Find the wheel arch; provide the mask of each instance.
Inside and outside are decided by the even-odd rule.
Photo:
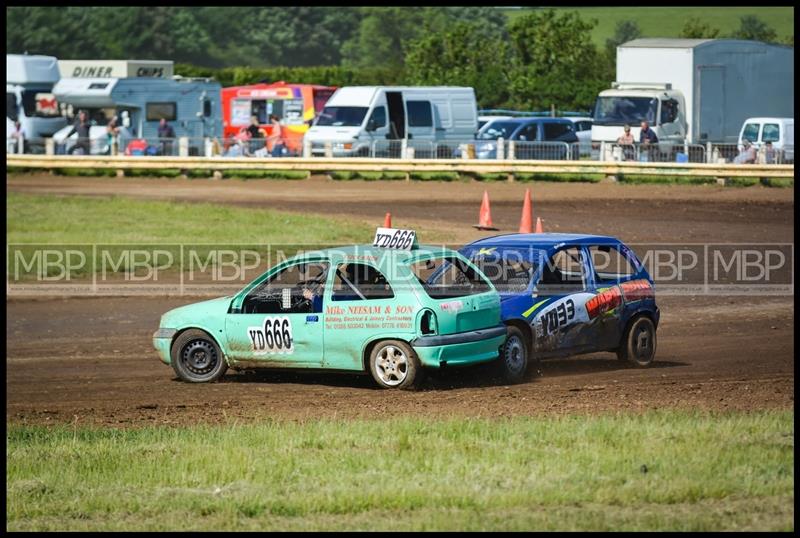
[[[408,339],[401,337],[385,335],[381,336],[375,337],[366,342],[362,349],[362,358],[361,363],[363,372],[370,373],[369,359],[373,349],[380,342],[388,340],[397,340],[406,343],[413,351],[413,347]]]
[[[533,351],[533,339],[534,337],[531,325],[525,320],[518,318],[513,318],[502,321],[507,327],[516,327],[521,331],[526,341],[527,350],[530,355]]]
[[[182,334],[190,330],[198,330],[207,334],[214,342],[219,349],[226,363],[231,366],[225,347],[222,344],[219,338],[215,336],[211,330],[206,327],[198,326],[186,326],[178,329],[171,339],[170,344],[170,361],[172,361],[173,349],[175,342],[179,337]]]

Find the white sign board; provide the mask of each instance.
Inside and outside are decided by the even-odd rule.
[[[174,73],[174,62],[170,61],[122,60],[59,60],[58,64],[61,78],[171,78]]]
[[[373,247],[406,250],[411,250],[415,243],[416,233],[412,230],[408,230],[378,227],[376,231],[373,243]]]

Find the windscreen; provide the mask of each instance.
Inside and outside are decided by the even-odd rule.
[[[478,134],[476,138],[480,140],[495,140],[501,137],[505,139],[509,139],[511,135],[519,125],[518,123],[508,122],[497,122],[495,121],[485,126]]]
[[[471,263],[478,267],[491,282],[500,294],[522,293],[526,291],[539,264],[535,260],[537,256],[531,256],[527,249],[522,252],[512,249],[506,249],[499,251],[495,248],[481,249],[476,248],[469,252],[459,251],[470,259]]]
[[[410,265],[412,271],[430,298],[437,299],[444,299],[477,294],[492,291],[489,283],[467,263],[463,260],[453,256],[446,256],[417,262]]]
[[[368,110],[368,107],[352,107],[326,106],[320,115],[317,120],[316,125],[321,126],[337,126],[356,127],[362,124]]]
[[[647,97],[615,96],[598,97],[595,106],[594,123],[600,125],[612,125],[637,124],[643,121],[648,121],[651,125],[655,124],[658,99]]]

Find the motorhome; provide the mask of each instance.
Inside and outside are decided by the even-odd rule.
[[[744,119],[753,116],[793,117],[794,93],[794,60],[793,47],[733,39],[687,39],[643,38],[624,43],[617,48],[617,73],[612,88],[600,92],[595,104],[592,129],[592,142],[614,142],[622,134],[624,125],[629,123],[634,138],[638,141],[641,121],[647,120],[661,143],[678,144],[735,143]]]
[[[477,104],[474,89],[470,87],[423,87],[355,86],[339,88],[331,97],[322,112],[306,135],[306,142],[313,156],[323,155],[328,151],[335,156],[356,156],[379,155],[392,152],[392,148],[399,147],[401,141],[416,148],[417,156],[432,153],[440,142],[453,142],[452,146],[443,150],[450,154],[457,147],[455,143],[473,139],[478,125]]]
[[[206,150],[205,140],[222,137],[222,114],[220,108],[221,85],[217,81],[207,78],[185,78],[172,75],[171,62],[132,61],[80,61],[80,66],[72,67],[78,61],[62,62],[62,74],[81,74],[80,77],[61,78],[53,89],[56,99],[66,107],[66,114],[73,123],[81,110],[88,114],[92,126],[90,132],[92,154],[109,154],[111,150],[105,126],[116,116],[121,130],[120,151],[124,151],[125,144],[135,139],[144,139],[160,153],[178,154],[180,150],[179,142],[162,143],[158,139],[159,120],[165,119],[174,130],[176,138],[188,137],[188,155],[203,155]],[[59,152],[70,152],[77,139],[76,132],[67,137],[72,129],[72,123],[53,136]],[[95,76],[99,74],[115,76]]]
[[[15,130],[15,122],[19,121],[24,134],[25,144],[25,151],[36,152],[44,152],[45,143],[44,139],[64,127],[66,121],[60,113],[59,107],[52,91],[60,76],[56,58],[51,56],[7,54],[7,141]],[[16,146],[12,151],[19,151]]]

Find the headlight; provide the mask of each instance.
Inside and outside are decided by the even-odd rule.
[[[348,150],[352,149],[353,145],[352,143],[335,143],[331,146],[336,150]]]

